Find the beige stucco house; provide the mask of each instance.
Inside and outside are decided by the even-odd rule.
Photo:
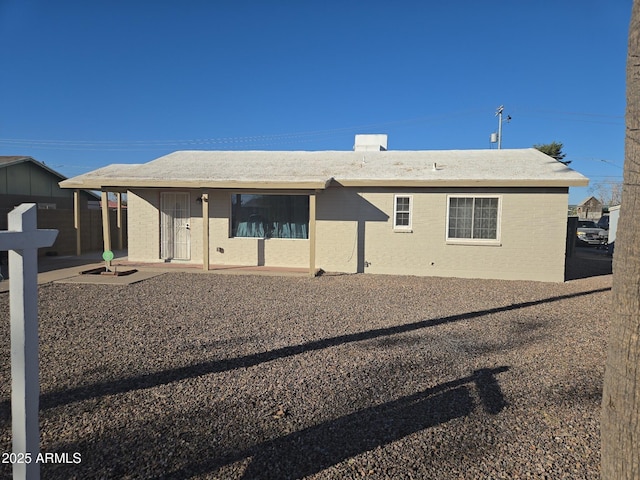
[[[531,280],[564,282],[565,248],[569,186],[586,186],[589,179],[537,150],[386,151],[386,137],[375,149],[365,143],[381,139],[374,135],[351,151],[178,151],[144,164],[115,164],[60,182],[63,188],[126,192],[127,200],[129,260],[139,262],[181,262],[201,265],[206,269],[214,265],[293,267],[334,272]]]

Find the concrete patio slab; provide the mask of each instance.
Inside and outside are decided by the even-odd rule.
[[[209,270],[205,270],[199,265],[180,263],[142,263],[128,261],[126,251],[116,251],[116,256],[112,262],[112,266],[121,271],[137,269],[134,274],[118,276],[81,274],[87,270],[106,266],[99,252],[90,253],[79,256],[49,257],[42,257],[38,259],[38,284],[57,283],[125,285],[135,283],[167,273],[188,272],[202,274],[277,276],[309,276],[309,271],[305,268],[271,267],[261,266],[210,265]],[[11,279],[6,277],[8,273],[5,268],[0,271],[5,277],[0,283],[0,293],[9,291]],[[316,274],[320,273],[319,269]]]
[[[138,270],[131,274],[118,276],[114,275],[86,274],[79,273],[76,267],[76,274],[68,277],[55,280],[52,283],[80,284],[91,284],[114,285],[128,285],[146,280],[157,276],[162,275],[167,272],[161,271],[142,271]]]

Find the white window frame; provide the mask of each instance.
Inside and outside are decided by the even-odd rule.
[[[497,246],[501,246],[501,230],[502,208],[502,195],[490,194],[482,194],[470,193],[468,194],[463,194],[447,195],[446,208],[446,217],[445,238],[447,244],[487,245]],[[450,211],[451,199],[454,198],[494,198],[498,200],[496,226],[496,239],[465,238],[449,237]],[[472,226],[472,233],[473,231],[473,224]]]
[[[394,231],[407,232],[412,232],[413,208],[413,196],[404,194],[395,194],[393,202],[393,227]],[[397,208],[398,206],[398,198],[409,198],[409,205],[408,212],[402,211],[399,212]],[[397,225],[397,213],[408,213],[409,217],[408,225]]]

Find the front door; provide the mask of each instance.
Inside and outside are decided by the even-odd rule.
[[[190,260],[190,232],[189,193],[175,193],[163,192],[161,195],[161,258],[165,260]]]

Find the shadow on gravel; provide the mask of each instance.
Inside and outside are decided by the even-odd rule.
[[[487,413],[497,414],[507,405],[495,375],[507,371],[509,367],[498,368],[477,370],[470,375],[378,406],[371,407],[337,419],[260,444],[240,454],[240,458],[231,458],[232,462],[248,457],[252,458],[243,475],[242,479],[265,478],[301,478],[314,474],[359,454],[393,442],[411,434],[470,414],[475,407],[468,384],[475,385],[477,393]],[[169,474],[169,478],[180,478],[209,472],[218,466],[203,462]]]
[[[81,386],[67,390],[42,394],[40,398],[40,409],[42,410],[89,399],[155,387],[161,385],[209,374],[254,366],[266,362],[341,345],[414,331],[453,322],[473,319],[497,313],[511,311],[538,305],[609,291],[610,287],[557,296],[539,300],[523,302],[501,307],[497,307],[400,325],[322,339],[302,344],[284,347],[264,352],[233,358],[200,363],[143,375]],[[10,418],[10,402],[6,400],[0,403],[0,420],[7,422]]]
[[[145,465],[145,475],[149,478],[181,479],[210,474],[239,462],[245,465],[241,479],[266,479],[301,478],[312,475],[360,454],[394,442],[414,433],[443,424],[451,420],[467,416],[478,407],[476,398],[488,414],[499,414],[507,405],[496,376],[509,370],[508,365],[495,368],[475,370],[471,375],[441,384],[389,402],[369,407],[335,419],[276,438],[259,441],[254,445],[239,445],[223,454],[218,448],[205,454],[201,451],[190,451],[187,456],[173,462],[161,456],[153,457],[152,462]],[[62,478],[70,467],[79,477],[84,473],[100,473],[111,478],[124,473],[132,474],[131,465],[139,465],[137,454],[154,450],[153,443],[165,426],[143,424],[124,433],[118,432],[59,446],[60,451],[95,452],[109,451],[110,445],[119,445],[122,455],[109,458],[110,464],[91,465],[92,456],[83,454],[83,463],[77,466],[47,465],[50,478]],[[190,444],[208,445],[209,441],[205,436],[189,437]]]

